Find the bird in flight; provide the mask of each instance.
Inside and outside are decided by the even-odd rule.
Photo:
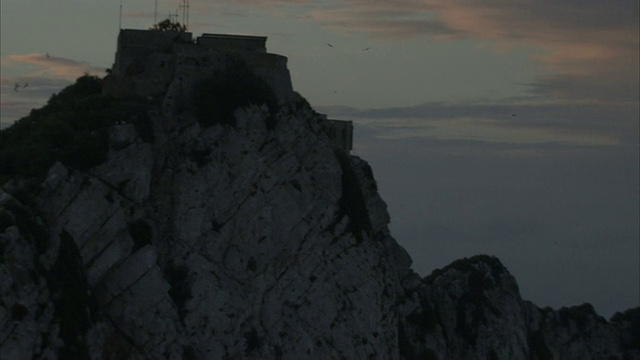
[[[29,85],[28,81],[27,83],[26,81],[22,87],[25,88],[27,88]]]
[[[333,47],[333,45],[329,43],[325,43],[330,47]]]
[[[14,87],[14,91],[15,91],[17,92],[19,87],[21,86],[17,83],[15,83]]]
[[[362,51],[366,51],[370,49],[370,47],[365,47],[367,48],[362,49]]]

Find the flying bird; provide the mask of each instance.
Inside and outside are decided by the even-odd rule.
[[[22,87],[25,88],[27,88],[29,85],[28,81],[27,83],[26,81]]]
[[[17,92],[19,87],[21,86],[17,83],[15,83],[14,90],[15,91]]]
[[[370,47],[365,47],[367,48],[362,49],[362,51],[366,51],[370,49]]]
[[[333,47],[333,45],[329,43],[325,43],[330,47]]]

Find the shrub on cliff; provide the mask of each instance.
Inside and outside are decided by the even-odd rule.
[[[236,109],[250,105],[262,105],[266,104],[271,115],[267,120],[267,127],[271,129],[275,126],[275,115],[278,111],[278,102],[274,92],[268,84],[251,70],[243,60],[236,58],[230,58],[225,69],[218,69],[209,77],[196,84],[194,88],[195,114],[201,125],[206,127],[216,124],[236,126],[236,121],[234,114]]]
[[[107,127],[117,122],[135,119],[141,126],[146,116],[146,105],[142,99],[116,99],[102,95],[102,79],[95,76],[83,75],[74,83],[50,98],[45,106],[31,111],[30,115],[19,120],[12,126],[0,132],[0,185],[15,176],[25,178],[42,177],[56,160],[72,168],[88,169],[105,161],[108,149]]]

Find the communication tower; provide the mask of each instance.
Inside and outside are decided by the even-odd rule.
[[[186,29],[188,29],[189,19],[189,9],[190,5],[189,4],[189,0],[182,0],[182,4],[178,7],[181,9],[182,13],[182,25],[184,25]]]

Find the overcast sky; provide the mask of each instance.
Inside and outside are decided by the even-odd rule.
[[[266,35],[268,51],[287,56],[294,86],[317,110],[335,118],[355,120],[355,154],[370,162],[392,217],[391,232],[413,257],[415,270],[424,276],[458,258],[481,253],[497,255],[517,278],[523,297],[541,306],[559,307],[591,302],[603,316],[640,304],[639,175],[639,5],[638,0],[490,1],[408,0],[279,1],[275,0],[190,0],[189,29],[197,35],[203,32]],[[181,20],[180,0],[158,0],[156,14],[154,0],[1,0],[1,110],[2,128],[44,103],[52,95],[84,73],[103,75],[113,62],[119,27],[144,29],[176,12]]]

